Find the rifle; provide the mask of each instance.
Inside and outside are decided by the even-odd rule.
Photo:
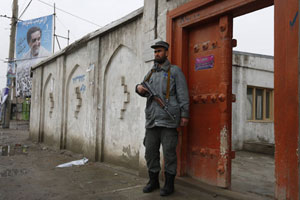
[[[155,100],[158,104],[169,116],[172,120],[175,120],[175,116],[171,114],[168,110],[168,106],[167,105],[161,97],[153,90],[148,82],[145,81],[140,84],[147,89],[149,94],[149,98],[153,98],[153,100]]]

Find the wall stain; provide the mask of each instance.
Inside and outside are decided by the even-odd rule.
[[[226,126],[224,126],[220,133],[221,138],[220,139],[220,153],[221,157],[225,157],[228,150],[228,143],[227,141],[228,137],[227,139],[228,135],[228,131]]]
[[[122,148],[122,152],[123,152],[121,156],[120,157],[120,161],[124,163],[125,165],[125,163],[129,166],[134,168],[138,168],[139,157],[139,153],[138,151],[133,152],[130,145],[129,144],[126,148],[126,146]]]
[[[244,66],[248,66],[249,58],[249,56],[247,55],[242,56],[244,57]]]

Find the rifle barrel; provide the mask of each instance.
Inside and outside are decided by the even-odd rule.
[[[174,116],[169,112],[166,104],[162,98],[153,90],[148,82],[142,82],[142,85],[147,89],[149,93],[151,98],[155,98],[154,99],[159,105],[169,116],[172,120],[175,120],[175,116]]]

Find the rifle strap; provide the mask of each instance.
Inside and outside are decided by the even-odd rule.
[[[167,103],[169,101],[170,91],[170,85],[171,69],[171,65],[168,70],[167,86],[166,95],[166,99]],[[148,82],[150,79],[152,75],[155,71],[154,69],[151,69],[151,71],[147,77],[146,77],[145,81]]]
[[[170,73],[171,69],[170,71],[171,65],[168,70],[168,75],[167,84],[166,99],[166,100],[168,104],[170,93],[170,81],[171,71]]]
[[[147,77],[146,76],[145,82],[148,82],[150,79],[154,71],[155,73],[155,70],[153,69],[151,69],[151,71]]]

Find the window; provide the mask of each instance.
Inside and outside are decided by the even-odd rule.
[[[256,121],[272,121],[273,119],[273,90],[271,89],[248,86],[247,89],[247,100],[246,104],[247,112],[247,120]]]

